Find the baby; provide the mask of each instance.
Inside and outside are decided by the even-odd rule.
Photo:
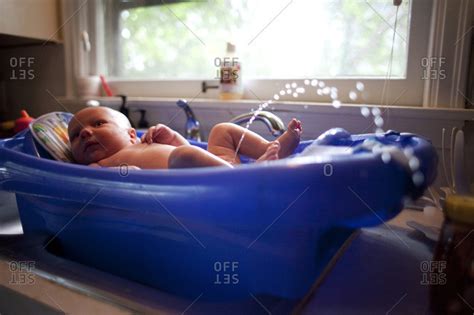
[[[229,123],[221,123],[214,126],[209,135],[207,151],[203,149],[192,145],[177,132],[162,124],[149,128],[138,142],[136,130],[131,127],[129,120],[121,113],[106,107],[89,107],[81,110],[74,115],[69,124],[68,131],[73,157],[77,163],[93,166],[116,167],[124,164],[145,169],[180,168],[216,166],[223,166],[232,167],[240,162],[236,150],[243,133],[247,132],[238,152],[254,159],[258,162],[284,158],[290,155],[299,143],[302,130],[300,121],[292,119],[288,126],[288,130],[275,141],[270,142],[255,133],[235,124]]]

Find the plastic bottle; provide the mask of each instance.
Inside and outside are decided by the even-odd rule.
[[[242,75],[241,68],[241,64],[239,58],[235,55],[236,47],[231,43],[227,43],[227,48],[226,55],[221,62],[220,69],[220,98],[224,100],[241,99],[243,95]]]

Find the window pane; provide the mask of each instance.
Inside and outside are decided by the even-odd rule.
[[[106,33],[109,54],[108,62],[111,75],[127,78],[170,79],[215,79],[220,58],[225,58],[226,42],[234,42],[237,46],[237,56],[242,64],[244,78],[256,79],[324,77],[331,78],[356,77],[386,77],[394,38],[392,78],[405,78],[406,73],[410,7],[410,1],[404,0],[398,11],[391,0],[301,0],[297,1],[263,0],[217,0],[205,2],[187,2],[130,8],[131,1],[127,1],[128,9],[120,9],[119,5],[107,15],[109,19],[115,19],[118,30]],[[397,19],[396,34],[393,28]]]

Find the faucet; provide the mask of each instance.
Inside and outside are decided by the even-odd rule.
[[[285,132],[285,126],[282,120],[276,115],[270,112],[266,111],[260,111],[256,114],[255,112],[250,112],[239,115],[230,120],[230,122],[240,125],[244,125],[251,120],[254,115],[256,120],[260,121],[265,124],[272,135],[276,137],[279,136]]]
[[[191,108],[190,107],[186,100],[182,99],[179,99],[176,104],[183,109],[185,113],[187,118],[185,128],[185,136],[188,140],[189,139],[197,141],[201,141],[200,124]]]

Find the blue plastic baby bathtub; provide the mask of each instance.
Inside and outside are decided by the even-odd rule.
[[[99,169],[40,158],[29,131],[0,142],[0,189],[15,192],[25,234],[47,233],[58,252],[68,258],[178,295],[206,299],[225,299],[264,294],[288,298],[298,298],[306,293],[330,256],[352,229],[376,225],[396,215],[401,209],[405,197],[417,198],[436,177],[437,154],[429,141],[411,134],[388,132],[383,135],[351,135],[339,128],[327,132],[316,140],[302,142],[296,151],[301,152],[313,142],[318,145],[311,148],[330,148],[326,153],[307,149],[302,155],[274,162],[242,165],[234,169],[220,168],[204,168],[173,170],[151,170]],[[409,163],[407,157],[416,157],[417,163]],[[206,143],[193,143],[205,147]]]

